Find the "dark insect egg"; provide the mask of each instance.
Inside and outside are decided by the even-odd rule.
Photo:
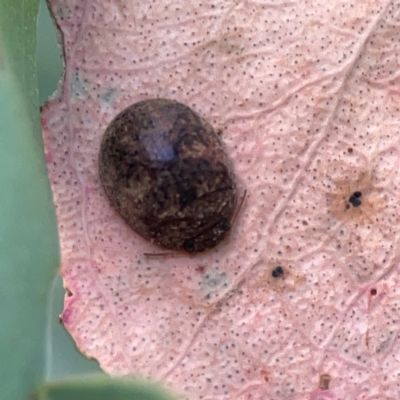
[[[352,207],[359,207],[362,203],[361,199],[362,195],[362,192],[360,191],[355,191],[350,197],[348,201],[354,206]]]
[[[284,271],[282,267],[280,266],[275,267],[272,271],[272,274],[271,272],[272,277],[277,278],[283,275],[284,273]]]
[[[152,99],[133,104],[115,117],[106,130],[102,139],[99,157],[99,169],[101,182],[111,203],[133,230],[152,242],[169,249],[191,252],[201,252],[216,246],[231,228],[231,222],[236,204],[236,186],[231,163],[219,136],[210,125],[188,107],[178,102],[165,99]]]

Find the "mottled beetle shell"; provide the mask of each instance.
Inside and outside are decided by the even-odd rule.
[[[219,137],[210,125],[185,105],[175,101],[164,99],[151,99],[134,104],[118,114],[105,131],[100,148],[99,161],[100,179],[111,203],[133,230],[152,242],[169,249],[191,252],[200,252],[216,246],[230,229],[230,222],[236,206],[236,187],[230,160]]]

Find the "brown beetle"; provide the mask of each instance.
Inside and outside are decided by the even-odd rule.
[[[210,125],[188,107],[176,101],[165,99],[152,99],[133,104],[117,115],[107,128],[102,139],[99,157],[100,179],[111,203],[133,230],[152,242],[169,249],[190,252],[201,252],[216,246],[230,229],[232,217],[236,206],[236,186],[231,163],[219,136]]]

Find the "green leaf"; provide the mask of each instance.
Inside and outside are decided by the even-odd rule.
[[[0,357],[1,397],[8,400],[28,398],[33,389],[42,379],[44,367],[44,337],[47,293],[52,278],[55,274],[59,261],[57,231],[53,204],[48,180],[42,140],[38,102],[36,60],[36,21],[39,1],[1,0],[0,5],[0,192],[0,319],[1,323],[0,344]]]
[[[97,374],[95,375],[87,375],[77,378],[72,378],[48,383],[39,388],[36,394],[35,400],[111,400],[168,400],[172,399],[171,395],[156,385],[137,380],[119,379],[113,379],[103,375]]]
[[[56,276],[53,281],[50,289],[47,313],[46,344],[46,363],[45,380],[48,381],[62,379],[74,375],[97,372],[101,371],[97,361],[96,360],[87,358],[79,352],[72,338],[64,327],[59,321],[59,316],[63,309],[63,304],[65,292],[61,276]]]
[[[55,93],[63,72],[63,62],[61,56],[61,50],[58,43],[56,30],[45,0],[40,0],[37,28],[37,52],[38,74],[39,98],[39,104],[42,105],[47,101],[49,97]]]

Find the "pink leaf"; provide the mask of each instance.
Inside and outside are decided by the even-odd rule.
[[[83,353],[98,360],[104,370],[113,375],[140,373],[166,382],[191,399],[399,399],[400,395],[399,315],[400,309],[399,255],[400,197],[399,153],[400,149],[400,4],[398,0],[264,1],[77,1],[51,1],[51,7],[62,36],[66,70],[60,96],[49,102],[42,114],[49,172],[57,208],[62,254],[62,272],[67,292],[62,320]],[[240,194],[247,190],[247,197],[228,239],[207,253],[191,256],[145,258],[144,253],[161,251],[134,233],[110,206],[99,181],[97,160],[101,136],[114,115],[136,101],[163,96],[186,103],[219,130],[234,164]],[[276,266],[282,266],[283,276],[271,276]],[[360,204],[351,196],[361,191]]]

